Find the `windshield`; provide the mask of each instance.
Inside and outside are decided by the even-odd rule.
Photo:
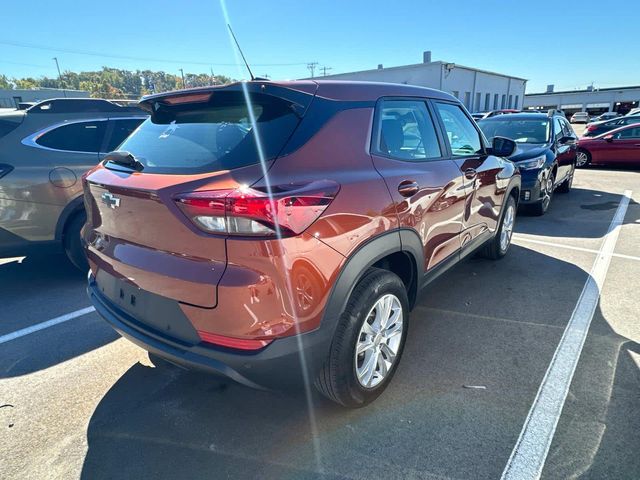
[[[550,123],[548,119],[510,119],[506,117],[500,117],[495,119],[480,121],[479,126],[489,141],[490,141],[496,136],[509,138],[513,140],[517,143],[540,144],[548,143],[549,139]]]
[[[148,173],[167,173],[190,174],[232,169],[260,162],[255,133],[251,125],[249,111],[242,92],[216,92],[208,102],[192,105],[171,107],[163,106],[148,119],[120,146],[118,150],[131,152]],[[265,160],[276,158],[297,125],[299,120],[287,100],[264,94],[251,94],[251,103]]]

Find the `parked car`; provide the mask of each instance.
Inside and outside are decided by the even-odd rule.
[[[629,116],[640,115],[640,108],[635,108],[631,110],[625,115]]]
[[[575,112],[571,117],[570,123],[587,123],[590,121],[590,117],[588,113],[586,112]]]
[[[640,166],[640,119],[639,122],[634,124],[622,126],[614,130],[603,133],[594,137],[583,137],[578,141],[577,164],[578,167],[585,167],[591,165],[615,165]]]
[[[457,99],[446,93],[414,86],[358,82],[314,81],[277,82],[255,81],[173,92],[143,98],[140,105],[152,116],[84,179],[89,218],[83,233],[91,269],[88,292],[98,312],[120,333],[158,357],[190,367],[205,369],[251,387],[278,387],[310,379],[327,398],[349,407],[359,407],[375,399],[388,385],[400,360],[409,324],[409,312],[423,287],[459,260],[480,249],[491,259],[502,258],[509,248],[520,188],[520,177],[513,163],[503,158],[513,153],[515,142],[498,137],[488,146],[475,122]]]
[[[490,118],[479,122],[479,126],[490,141],[497,136],[510,138],[516,142],[518,149],[508,158],[519,166],[522,176],[522,183],[520,205],[536,215],[542,215],[548,210],[555,189],[563,193],[568,193],[571,189],[575,169],[577,136],[564,116],[553,110],[548,114],[513,114]]]
[[[602,114],[592,119],[591,118],[591,122],[607,121],[610,120],[620,117],[621,115],[616,112],[606,112]]]
[[[477,113],[473,113],[471,114],[473,119],[477,121],[485,117],[486,113],[487,112],[481,112]]]
[[[98,162],[105,153],[116,148],[146,117],[146,113],[137,108],[124,108],[103,100],[95,99],[55,99],[42,102],[26,110],[16,110],[0,115],[0,256],[17,256],[37,252],[64,251],[75,265],[87,272],[88,267],[80,241],[80,229],[85,221],[81,176]]]
[[[588,124],[582,136],[585,137],[593,137],[621,127],[627,125],[640,123],[640,115],[633,116],[628,116],[618,117],[612,120],[597,122],[595,122]]]

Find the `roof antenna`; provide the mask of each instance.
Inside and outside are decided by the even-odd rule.
[[[237,47],[241,56],[250,75],[252,81],[256,79],[255,78],[243,53],[234,33],[232,29],[230,24],[227,24],[228,28]]]

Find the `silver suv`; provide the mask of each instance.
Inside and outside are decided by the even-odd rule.
[[[88,269],[80,241],[80,230],[85,221],[81,176],[100,161],[105,154],[115,149],[147,117],[146,113],[135,107],[122,106],[110,101],[98,99],[52,99],[37,104],[25,111],[18,110],[0,113],[0,256],[15,256],[31,254],[35,249],[50,251],[64,251],[77,268]]]

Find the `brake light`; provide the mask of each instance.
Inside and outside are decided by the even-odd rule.
[[[589,125],[588,127],[587,125],[586,131],[590,132],[596,130],[597,128],[597,126],[595,125]]]
[[[272,188],[272,199],[265,190],[246,187],[232,190],[220,190],[191,192],[177,195],[174,199],[179,208],[199,229],[212,233],[249,236],[275,236],[278,230],[285,236],[297,235],[307,229],[325,210],[339,191],[339,185],[335,182],[323,180],[302,184],[292,184]]]

